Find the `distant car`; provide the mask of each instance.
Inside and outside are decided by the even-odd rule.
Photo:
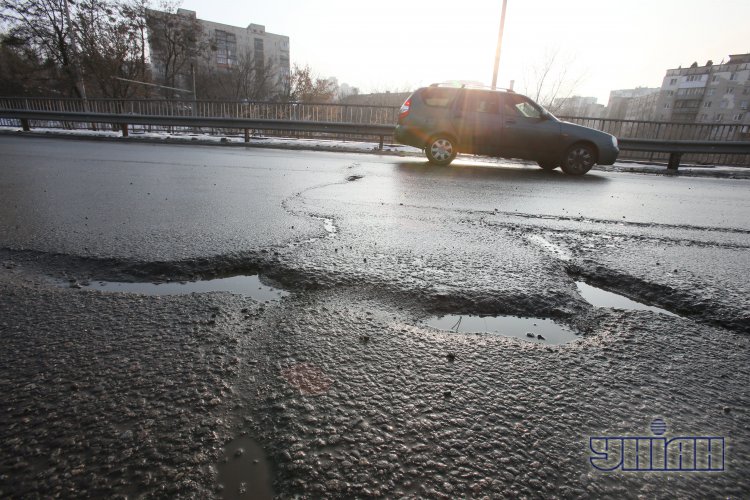
[[[553,170],[559,166],[566,174],[583,175],[596,164],[609,165],[614,163],[619,153],[616,137],[600,131],[559,120],[532,99],[509,90],[493,90],[474,87],[433,84],[415,91],[401,106],[395,137],[398,142],[423,149],[431,164],[449,165],[459,152],[497,157],[525,159],[535,161],[545,170]]]

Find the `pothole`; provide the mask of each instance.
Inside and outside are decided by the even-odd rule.
[[[107,292],[125,293],[149,295],[179,295],[195,293],[226,292],[247,296],[258,301],[274,301],[289,295],[289,292],[263,284],[258,275],[240,275],[229,277],[212,279],[208,280],[171,282],[131,282],[93,281],[89,283],[74,283],[68,285],[72,287]]]
[[[569,343],[579,338],[578,334],[566,327],[558,324],[549,319],[520,317],[516,316],[487,316],[465,315],[446,315],[446,316],[430,318],[424,321],[425,324],[434,328],[455,333],[486,333],[518,338],[527,341],[536,343],[557,345]]]
[[[647,310],[670,316],[679,317],[679,316],[664,309],[640,303],[632,300],[624,296],[592,286],[582,281],[576,281],[575,283],[581,296],[588,302],[595,307],[602,307],[631,310]]]
[[[274,497],[271,485],[271,469],[262,449],[255,441],[245,436],[232,441],[226,446],[224,455],[217,467],[219,484],[221,485],[221,498],[226,499],[270,499]]]

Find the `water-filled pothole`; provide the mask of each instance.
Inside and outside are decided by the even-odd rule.
[[[581,296],[588,302],[596,307],[602,307],[633,310],[647,310],[675,317],[679,316],[666,310],[657,307],[639,303],[621,295],[598,288],[581,281],[575,281],[576,285]]]
[[[271,469],[262,449],[255,441],[245,436],[234,440],[226,446],[224,455],[217,468],[219,484],[222,486],[221,497],[225,499],[273,499],[273,493],[271,485]]]
[[[423,322],[429,326],[442,330],[459,333],[484,333],[497,334],[510,337],[514,337],[531,342],[556,345],[568,343],[579,338],[577,334],[568,328],[558,324],[549,319],[531,318],[512,316],[447,315],[440,317],[433,317]]]
[[[288,295],[289,292],[266,285],[261,282],[258,275],[242,275],[229,277],[195,281],[167,282],[159,283],[95,281],[89,284],[75,285],[86,289],[110,292],[128,293],[148,295],[179,295],[195,293],[222,292],[228,292],[247,296],[259,301],[267,301],[278,300]]]

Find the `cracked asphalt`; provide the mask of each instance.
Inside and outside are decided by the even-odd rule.
[[[579,179],[513,162],[465,158],[449,168],[429,166],[419,158],[359,154],[83,141],[1,136],[0,151],[0,497],[213,498],[323,497],[532,498],[745,498],[750,496],[750,340],[750,201],[749,180],[593,171]],[[664,419],[670,436],[720,436],[726,438],[725,470],[718,472],[600,472],[590,465],[590,436],[649,436],[653,419]],[[280,300],[265,302],[226,292],[162,296],[114,293],[78,288],[78,284],[97,281],[179,281],[258,273],[264,283],[291,292]],[[556,346],[488,333],[452,333],[425,326],[423,320],[441,314],[512,315],[551,319],[581,334],[575,342]],[[577,293],[577,279],[675,314],[593,307]]]

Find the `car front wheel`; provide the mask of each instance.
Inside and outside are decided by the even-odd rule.
[[[596,162],[596,152],[592,146],[583,143],[579,143],[570,147],[564,155],[561,167],[566,174],[575,175],[582,175],[586,173],[593,167]]]
[[[426,147],[425,152],[430,163],[443,166],[450,164],[456,156],[457,153],[455,143],[453,139],[447,136],[438,136],[431,138]]]

